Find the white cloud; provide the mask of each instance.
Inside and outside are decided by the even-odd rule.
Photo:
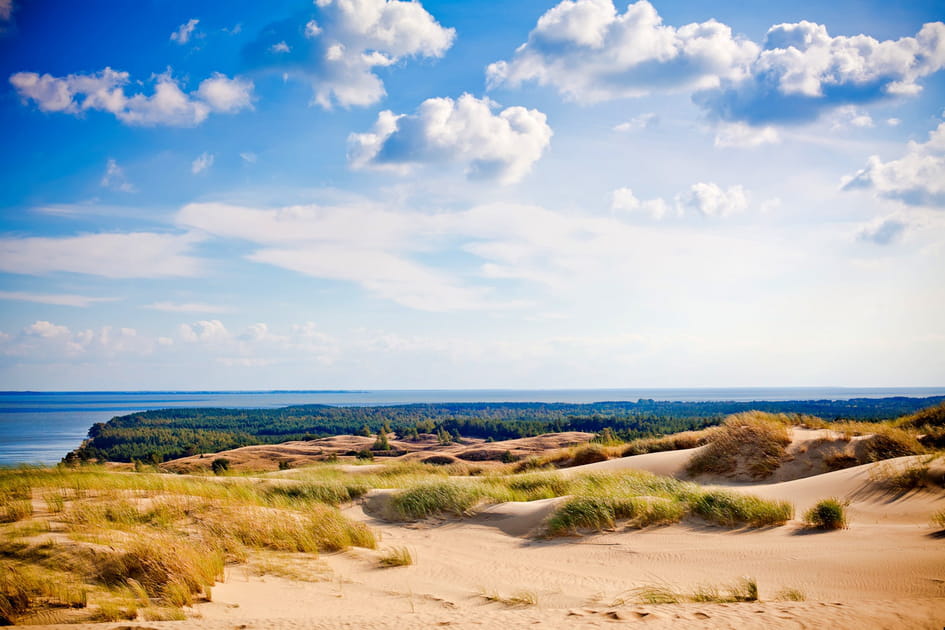
[[[668,214],[669,210],[669,206],[664,200],[659,198],[643,201],[637,199],[631,188],[623,187],[613,191],[611,197],[611,207],[613,210],[630,212],[642,212],[648,214],[654,219],[659,220]]]
[[[677,28],[665,25],[653,6],[645,0],[630,4],[624,13],[618,13],[611,0],[564,0],[541,16],[526,42],[520,46],[510,60],[493,63],[486,69],[490,86],[508,85],[514,87],[528,81],[551,86],[570,99],[587,102],[644,95],[654,91],[698,89],[717,86],[722,78],[739,78],[758,53],[758,45],[733,35],[729,27],[714,20],[690,24]]]
[[[498,105],[487,98],[479,99],[465,93],[459,99],[433,98],[425,100],[414,115],[396,115],[389,111],[380,112],[373,132],[349,135],[349,162],[355,168],[373,168],[405,171],[418,164],[457,162],[465,165],[467,175],[472,178],[495,179],[505,184],[522,180],[549,144],[552,132],[542,112],[521,107],[509,107],[496,114],[492,112]]]
[[[748,207],[748,194],[742,186],[737,185],[724,189],[714,183],[706,183],[700,182],[691,186],[690,191],[676,196],[677,206],[684,209],[692,209],[707,217],[721,218],[745,211]]]
[[[717,125],[714,146],[721,148],[752,148],[767,144],[780,143],[780,136],[776,129],[771,126],[755,127],[739,122],[733,123],[721,123]]]
[[[832,116],[833,121],[831,125],[832,129],[840,129],[847,126],[862,128],[869,128],[875,126],[872,117],[867,113],[860,110],[854,105],[838,107]]]
[[[115,71],[107,67],[99,73],[87,75],[77,74],[60,77],[30,72],[19,72],[12,75],[9,80],[24,101],[32,99],[42,111],[79,115],[90,110],[108,111],[125,124],[143,126],[162,125],[188,127],[199,125],[212,113],[232,113],[251,108],[254,87],[251,81],[238,78],[231,79],[218,72],[199,84],[198,90],[189,94],[183,92],[169,71],[157,76],[154,92],[150,97],[140,93],[129,96],[125,95],[125,87],[130,81],[128,72]]]
[[[0,270],[11,273],[38,275],[60,272],[79,273],[114,278],[144,278],[194,276],[200,272],[200,261],[187,253],[198,239],[192,235],[177,235],[139,232],[135,233],[102,233],[58,238],[52,237],[0,238]]]
[[[219,343],[228,341],[232,336],[220,320],[202,320],[191,324],[180,324],[178,331],[178,335],[181,340],[188,343]]]
[[[213,165],[215,158],[214,154],[204,152],[193,161],[191,165],[191,172],[196,175],[206,171]]]
[[[177,30],[170,35],[170,40],[182,45],[184,45],[188,43],[200,19],[191,19],[179,26]]]
[[[899,126],[902,122],[901,119],[893,117],[894,118],[889,118],[885,121],[888,126],[895,127]]]
[[[624,133],[637,131],[654,127],[659,124],[659,116],[651,112],[645,113],[617,125],[612,128],[616,131]]]
[[[642,96],[653,92],[696,91],[695,100],[717,120],[763,125],[809,121],[836,107],[866,103],[890,96],[917,94],[922,88],[918,81],[945,67],[945,23],[926,23],[914,37],[880,41],[866,35],[830,37],[825,26],[805,21],[771,26],[762,45],[732,34],[731,27],[713,20],[676,27],[665,25],[654,7],[645,0],[630,4],[620,14],[611,0],[564,0],[542,15],[525,43],[518,47],[510,59],[493,63],[486,69],[489,87],[504,85],[515,87],[530,81],[552,87],[569,99],[586,102]],[[856,124],[867,124],[867,118],[860,118]]]
[[[311,19],[307,12],[265,27],[258,40],[247,46],[244,52],[251,64],[311,83],[313,90],[313,103],[327,109],[337,105],[344,107],[373,105],[386,94],[382,80],[375,73],[375,69],[390,66],[410,57],[440,58],[450,48],[455,37],[455,29],[442,27],[420,2],[395,0],[319,0],[315,3],[319,16],[318,21]]]
[[[906,221],[894,216],[889,217],[880,217],[864,225],[858,230],[857,235],[858,240],[869,242],[879,245],[887,245],[899,239],[907,227]]]
[[[679,217],[694,212],[702,216],[714,218],[724,218],[747,210],[749,206],[749,193],[740,185],[735,185],[725,189],[714,183],[699,182],[691,186],[687,191],[677,194],[671,204],[662,198],[643,200],[638,199],[631,189],[626,187],[618,188],[611,193],[611,209],[615,211],[646,214],[656,220],[664,219],[672,213]],[[761,211],[767,211],[778,204],[780,200],[768,200],[762,204]]]
[[[918,80],[945,68],[945,24],[938,22],[925,24],[915,36],[883,41],[864,35],[830,37],[824,25],[802,22],[776,25],[769,29],[762,52],[752,61],[748,74],[743,77],[728,77],[719,89],[696,94],[696,101],[719,119],[759,124],[802,122],[816,119],[821,113],[841,106],[867,103],[891,96],[913,95],[922,90]],[[860,118],[859,123],[866,124],[866,118]]]
[[[165,301],[160,301],[144,306],[144,308],[168,312],[220,313],[227,313],[233,311],[229,307],[204,303],[180,303]]]
[[[909,205],[918,206],[945,207],[945,123],[941,123],[936,129],[930,132],[929,138],[925,143],[909,142],[904,157],[884,163],[879,156],[872,156],[868,159],[866,167],[844,179],[841,187],[845,190],[863,189],[871,190],[880,197],[897,200]]]
[[[68,359],[87,360],[97,357],[102,358],[110,358],[125,354],[142,355],[150,354],[154,348],[154,341],[144,336],[140,336],[136,329],[127,327],[115,328],[111,326],[102,326],[96,329],[73,330],[66,326],[43,320],[38,320],[16,334],[0,338],[0,354],[30,362],[43,361],[61,362]]]
[[[93,297],[71,294],[39,294],[27,292],[13,291],[0,291],[0,300],[6,300],[23,301],[47,304],[66,306],[80,307],[84,308],[96,303],[103,302],[117,301],[120,298],[104,297]]]
[[[122,192],[131,193],[136,192],[136,187],[129,182],[123,170],[114,159],[107,159],[105,172],[100,182],[101,187]]]
[[[258,156],[252,152],[240,152],[240,157],[243,161],[249,164],[254,164],[258,161]]]

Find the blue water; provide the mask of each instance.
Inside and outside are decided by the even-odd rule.
[[[728,388],[724,389],[592,389],[570,390],[396,390],[215,392],[0,392],[0,465],[20,463],[55,463],[81,443],[92,424],[134,412],[173,407],[269,408],[301,404],[321,404],[353,406],[449,402],[550,402],[583,403],[606,401],[635,401],[641,398],[677,401],[734,401],[835,400],[897,396],[923,397],[945,394],[945,388]]]

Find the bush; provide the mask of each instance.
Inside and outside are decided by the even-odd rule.
[[[845,509],[845,504],[835,498],[823,499],[807,511],[804,518],[805,523],[808,527],[825,530],[829,530],[842,529],[847,527],[847,521]]]
[[[222,475],[230,469],[230,460],[226,458],[216,458],[211,464],[211,468],[212,472],[216,475]]]

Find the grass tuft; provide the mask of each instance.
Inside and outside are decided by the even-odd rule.
[[[847,525],[847,520],[845,506],[846,504],[835,498],[828,498],[820,501],[807,511],[804,517],[804,521],[807,527],[824,530],[846,529]]]
[[[400,520],[417,520],[444,513],[460,516],[468,513],[483,497],[482,489],[470,484],[452,481],[434,481],[420,483],[395,494],[391,500],[390,506],[393,516]]]
[[[407,547],[393,547],[379,558],[379,564],[383,567],[390,567],[409,566],[414,563],[414,559],[410,551]]]

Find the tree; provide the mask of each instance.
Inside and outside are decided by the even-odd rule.
[[[226,458],[218,458],[212,461],[211,468],[214,474],[218,475],[222,475],[230,469],[230,460]]]
[[[376,440],[373,446],[372,445],[372,450],[388,451],[391,450],[386,431],[382,428],[379,432]]]

